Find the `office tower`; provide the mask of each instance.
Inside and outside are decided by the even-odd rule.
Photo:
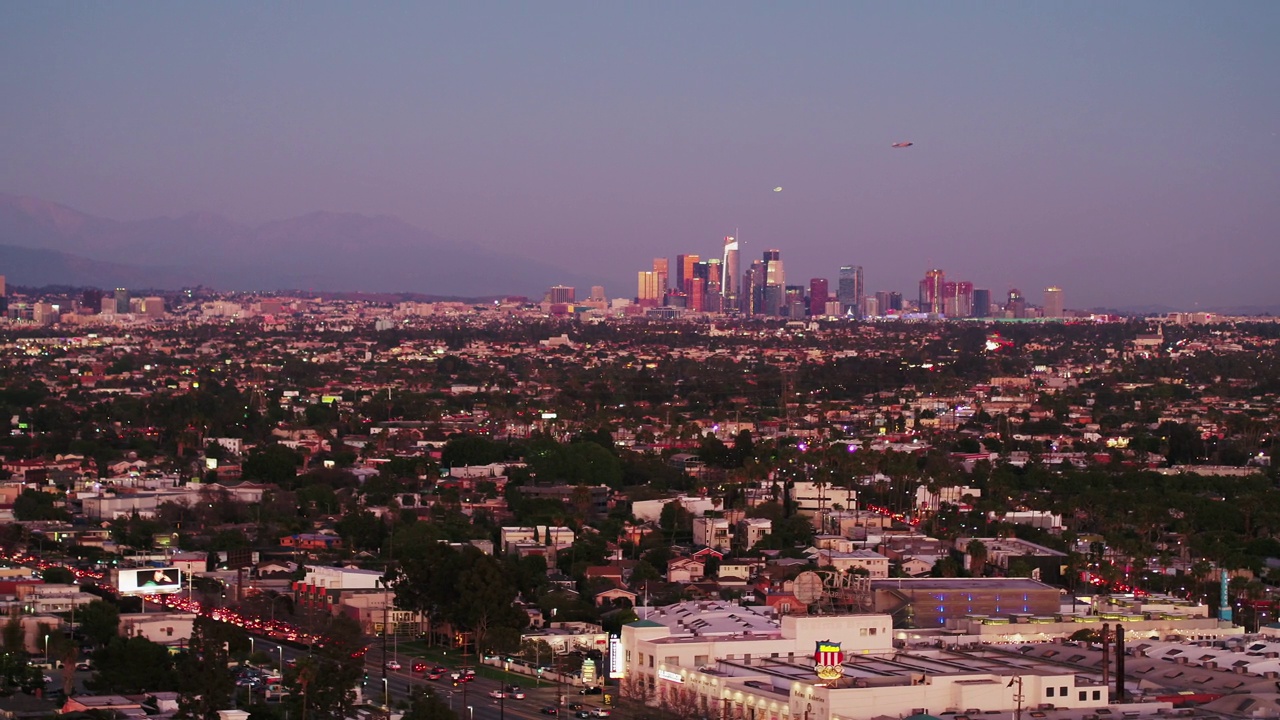
[[[965,281],[943,282],[943,313],[949,317],[969,317],[972,313],[972,304],[973,286],[971,282]]]
[[[841,314],[861,317],[863,313],[863,299],[865,292],[862,266],[842,266],[839,270],[839,276],[837,292],[838,299],[841,304]]]
[[[874,295],[869,295],[864,297],[863,304],[863,309],[866,317],[876,317],[880,316],[879,304],[878,297]]]
[[[151,296],[144,299],[142,305],[142,313],[151,317],[163,317],[165,313],[165,304],[163,298],[156,296]]]
[[[878,311],[878,315],[886,315],[891,310],[890,297],[890,293],[885,291],[877,291],[874,296]],[[868,310],[868,315],[872,314]]]
[[[687,305],[685,306],[695,311],[700,312],[704,310],[705,306],[705,294],[706,282],[704,278],[695,276],[688,281],[689,287]]]
[[[688,293],[688,283],[694,276],[694,267],[700,259],[698,255],[681,254],[676,256],[676,281],[674,286],[676,290],[683,292]]]
[[[603,286],[592,286],[590,296],[590,300],[597,302],[602,302],[606,300],[605,294]]]
[[[130,300],[129,291],[124,288],[116,288],[114,295],[115,309],[115,313],[120,314],[127,314],[130,309]]]
[[[765,284],[762,289],[762,314],[774,317],[779,316],[785,306],[784,287],[780,285],[772,284]]]
[[[1064,311],[1062,290],[1057,287],[1050,287],[1045,289],[1043,306],[1044,310],[1044,317],[1049,318],[1060,318],[1064,317]]]
[[[824,278],[812,278],[810,284],[809,315],[816,317],[825,315],[826,311],[826,305],[829,295],[828,280]]]
[[[4,296],[7,295],[6,279],[4,275],[0,275],[0,296]]]
[[[720,258],[711,258],[705,262],[707,269],[707,278],[708,283],[716,283],[723,286],[723,264]]]
[[[639,271],[638,279],[637,304],[644,307],[657,307],[662,303],[663,295],[660,284],[660,273],[653,271]]]
[[[549,295],[549,301],[553,304],[571,304],[575,302],[575,288],[571,286],[566,286],[558,285],[551,287]]]
[[[766,268],[766,276],[765,285],[772,285],[785,286],[785,275],[779,249],[766,250],[763,254],[763,258]]]
[[[925,278],[920,282],[919,303],[919,311],[927,313],[942,314],[945,294],[944,290],[945,274],[941,269],[932,269],[926,272]]]
[[[720,282],[709,282],[705,289],[704,310],[709,313],[720,313],[724,312],[725,308]]]
[[[722,266],[722,294],[726,302],[726,307],[732,304],[739,294],[740,275],[739,260],[739,242],[735,236],[726,236],[724,240]]]
[[[991,313],[990,290],[978,288],[973,290],[973,317],[981,318],[990,317]]]
[[[759,260],[755,260],[742,276],[741,296],[739,298],[739,307],[745,315],[758,315],[762,312],[764,305],[764,263]]]
[[[104,295],[101,300],[100,310],[102,314],[108,314],[113,315],[117,313],[117,299],[113,296],[108,296]]]
[[[655,258],[653,261],[653,271],[658,275],[659,281],[659,298],[664,295],[669,287],[669,262],[668,258]]]
[[[1009,291],[1006,307],[1006,311],[1014,318],[1026,318],[1026,303],[1019,289],[1014,288]]]
[[[901,312],[903,308],[903,302],[901,293],[897,292],[889,292],[889,309],[897,312]]]

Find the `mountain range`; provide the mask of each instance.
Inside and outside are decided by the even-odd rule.
[[[53,202],[29,197],[0,194],[0,271],[10,284],[29,286],[59,285],[171,289],[200,284],[224,290],[311,290],[415,293],[466,296],[521,294],[538,297],[553,283],[585,286],[588,282],[544,263],[524,258],[493,254],[476,247],[449,242],[397,218],[349,213],[319,212],[255,226],[242,225],[215,214],[197,213],[135,221],[122,221],[93,216]]]

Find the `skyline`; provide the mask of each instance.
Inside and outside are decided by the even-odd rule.
[[[140,219],[206,210],[249,225],[323,210],[395,216],[453,243],[544,261],[624,296],[653,257],[713,253],[726,234],[741,238],[745,260],[770,247],[784,250],[788,277],[833,279],[843,264],[867,268],[866,289],[911,292],[923,268],[940,267],[994,291],[1066,287],[1072,307],[1274,305],[1279,299],[1266,270],[1279,264],[1280,82],[1280,50],[1269,40],[1280,27],[1280,7],[1270,3],[1078,3],[1067,7],[829,4],[787,8],[755,3],[598,7],[576,3],[443,6],[383,5],[374,12],[325,2],[301,8],[234,3],[208,7],[86,6],[53,2],[2,8],[0,192],[36,196],[109,218]]]

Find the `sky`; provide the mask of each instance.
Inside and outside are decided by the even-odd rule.
[[[1280,71],[1280,2],[746,2],[324,2],[8,2],[0,3],[0,192],[36,196],[105,217],[128,220],[206,210],[251,224],[323,210],[393,215],[454,241],[551,262],[604,284],[609,295],[634,296],[637,274],[659,256],[718,254],[722,236],[738,231],[746,260],[771,247],[781,250],[789,284],[837,275],[839,265],[863,265],[868,291],[895,290],[910,298],[931,266],[1002,296],[1013,286],[1038,303],[1044,286],[1062,286],[1067,307],[1280,305]]]

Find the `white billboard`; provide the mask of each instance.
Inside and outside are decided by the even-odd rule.
[[[140,594],[170,594],[180,592],[182,585],[182,573],[178,568],[174,567],[156,568],[120,569],[118,579],[118,589],[121,594],[135,595]]]

